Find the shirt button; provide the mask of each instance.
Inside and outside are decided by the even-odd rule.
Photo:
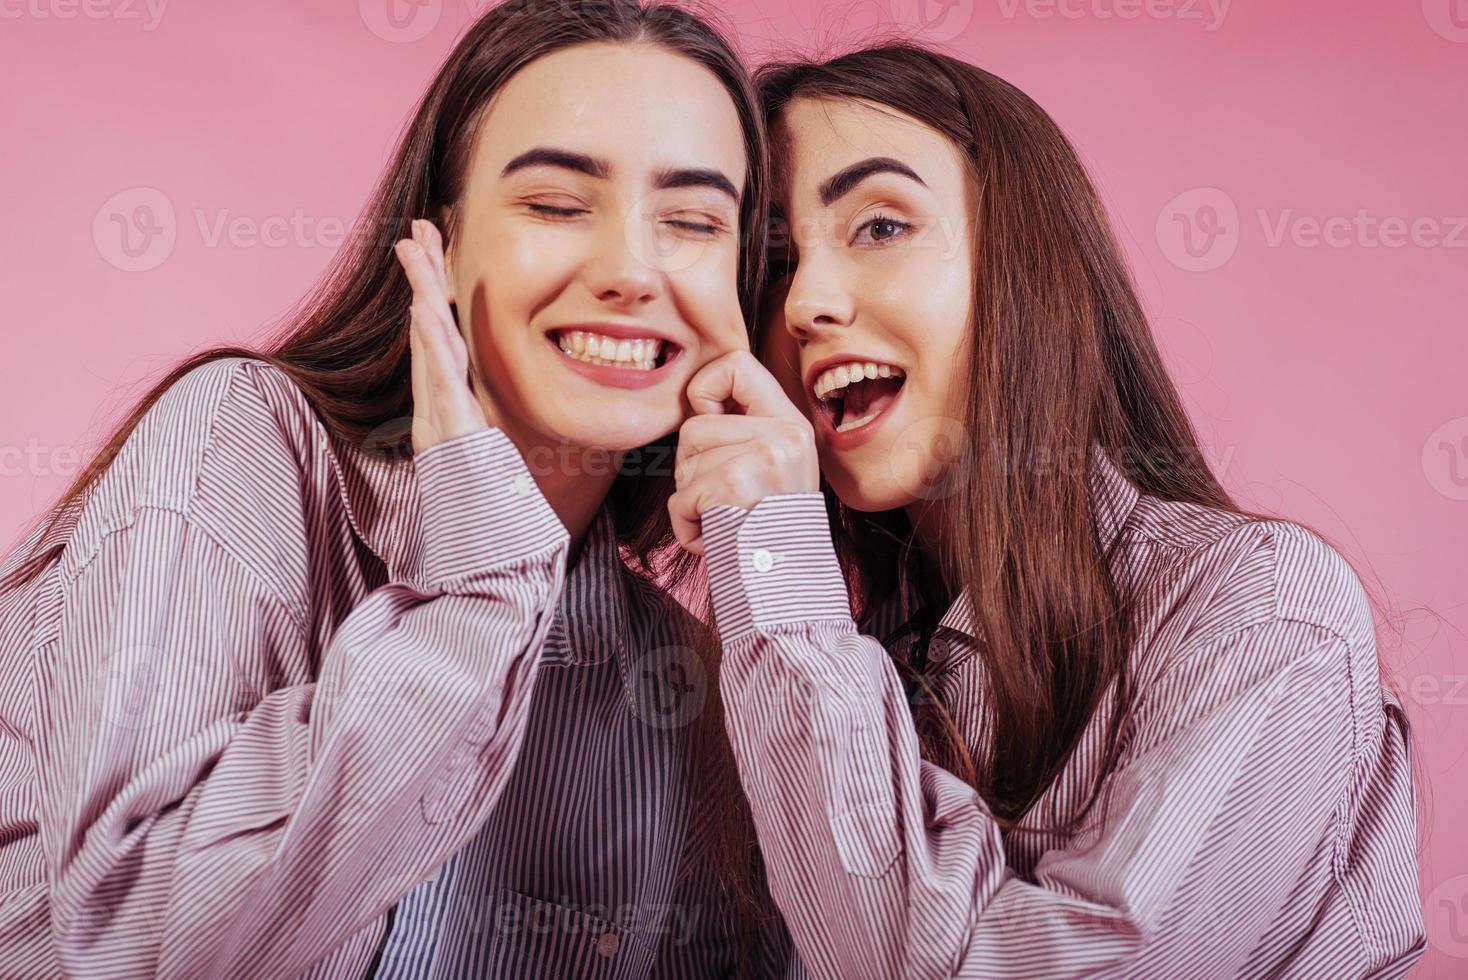
[[[758,571],[763,572],[767,572],[771,570],[775,563],[773,554],[765,549],[761,548],[753,552],[752,561],[754,568]]]
[[[514,492],[521,497],[528,496],[533,493],[535,488],[534,483],[531,477],[524,473],[519,473],[514,477],[513,484]]]
[[[597,952],[604,957],[610,957],[616,954],[620,947],[620,939],[615,933],[609,932],[603,932],[599,938],[596,945]]]

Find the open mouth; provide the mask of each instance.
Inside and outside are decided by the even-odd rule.
[[[572,359],[597,366],[609,367],[636,372],[649,372],[657,370],[676,358],[683,348],[660,337],[623,338],[587,331],[566,329],[551,331],[547,336],[563,354]]]
[[[826,370],[817,375],[811,386],[818,408],[838,433],[856,430],[872,423],[891,405],[905,382],[905,372],[899,367],[867,361],[852,361]]]

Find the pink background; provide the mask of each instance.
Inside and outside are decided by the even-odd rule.
[[[1468,976],[1468,785],[1468,641],[1468,392],[1464,383],[1468,293],[1468,0],[1413,0],[1347,5],[1315,0],[924,0],[878,0],[832,3],[750,0],[723,6],[753,57],[775,46],[839,45],[885,23],[903,25],[1017,83],[1056,116],[1092,168],[1128,253],[1163,346],[1220,476],[1247,505],[1308,522],[1338,543],[1391,612],[1381,647],[1414,720],[1419,763],[1426,778],[1422,889],[1432,946],[1416,977]],[[125,0],[6,0],[0,1],[4,214],[0,253],[7,355],[0,366],[0,542],[10,542],[62,488],[120,411],[184,353],[217,341],[248,343],[286,311],[319,275],[368,194],[413,103],[469,18],[485,6],[475,0],[264,0],[236,4]]]

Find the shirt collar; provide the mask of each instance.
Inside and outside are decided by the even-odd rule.
[[[1125,475],[1098,443],[1093,441],[1089,448],[1088,487],[1093,517],[1102,554],[1107,554],[1117,541],[1124,525],[1140,497],[1140,491]],[[893,629],[907,622],[918,610],[920,600],[911,561],[898,562],[898,587],[893,597],[873,612],[874,620]],[[965,593],[955,600],[938,623],[937,631],[950,630],[971,641],[978,639],[968,598]],[[949,644],[938,644],[929,661],[941,659]]]
[[[543,653],[543,661],[573,665],[603,663],[616,652],[625,677],[625,639],[630,622],[627,577],[634,574],[623,560],[610,507],[600,508],[584,541],[576,563],[567,574]],[[423,586],[423,573],[419,485],[412,455],[386,455],[331,438],[331,464],[338,477],[339,493],[351,526],[366,547],[386,565],[391,580]]]

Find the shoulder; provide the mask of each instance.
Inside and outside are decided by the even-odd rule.
[[[1356,648],[1373,642],[1369,603],[1361,581],[1349,561],[1317,532],[1291,520],[1243,515],[1196,505],[1155,501],[1142,515],[1141,525],[1147,529],[1151,566],[1176,589],[1177,596],[1192,603],[1201,615],[1189,628],[1193,639],[1206,641],[1216,634],[1271,622],[1293,622],[1317,626]]]
[[[1171,702],[1207,704],[1215,697],[1233,697],[1264,683],[1291,683],[1309,692],[1309,703],[1360,737],[1381,708],[1381,676],[1370,604],[1362,583],[1348,560],[1318,533],[1296,522],[1231,514],[1213,509],[1167,504],[1182,520],[1135,554],[1137,564],[1146,568],[1138,605],[1140,634],[1134,662],[1141,691],[1159,684]]]
[[[329,465],[325,455],[325,431],[301,391],[280,368],[255,358],[236,356],[216,359],[194,367],[170,384],[144,413],[86,499],[62,558],[62,574],[78,569],[110,536],[130,526],[142,510],[165,511],[213,538],[216,544],[282,590],[293,569],[290,555],[305,538],[304,499],[320,469]]]

